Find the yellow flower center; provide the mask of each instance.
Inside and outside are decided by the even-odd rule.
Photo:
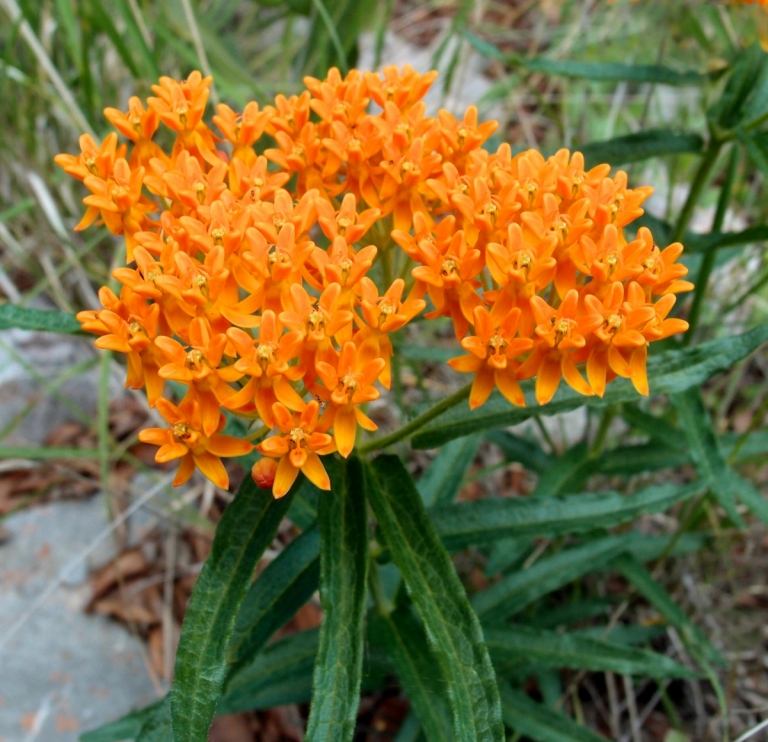
[[[325,322],[323,313],[316,307],[314,307],[308,316],[308,326],[312,332],[317,332],[324,329]]]
[[[500,354],[504,352],[508,344],[506,340],[501,336],[497,330],[489,339],[488,346],[490,348],[493,355]]]
[[[197,349],[190,349],[186,354],[185,359],[185,363],[186,367],[190,369],[194,369],[199,368],[203,361],[204,357],[201,351]]]
[[[192,432],[188,423],[184,422],[180,422],[173,425],[172,430],[173,437],[180,441],[184,441],[188,440],[192,436]]]
[[[458,277],[458,264],[454,258],[445,258],[441,264],[441,276],[445,278]]]
[[[295,427],[290,430],[289,437],[289,445],[290,449],[294,449],[299,448],[303,445],[307,438],[307,435],[301,427]]]

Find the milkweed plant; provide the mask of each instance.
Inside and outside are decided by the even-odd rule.
[[[480,120],[473,105],[459,118],[444,110],[429,116],[423,99],[437,75],[394,66],[379,73],[331,69],[324,79],[306,78],[301,93],[237,111],[222,102],[207,119],[211,78],[194,71],[183,81],[162,76],[145,102],[133,96],[126,110],[104,110],[114,130],[100,141],[84,133],[78,154],[60,154],[55,162],[87,191],[79,231],[98,223],[123,240],[125,253],[94,306],[76,316],[99,348],[125,357],[127,387],[143,390],[159,424],[140,431],[139,439],[156,448],[155,460],[175,467],[174,485],[182,485],[197,471],[222,490],[231,486],[228,459],[238,458],[248,473],[219,523],[211,552],[187,607],[169,696],[117,723],[139,739],[205,740],[214,715],[311,696],[307,740],[352,740],[360,692],[397,675],[421,730],[430,740],[502,740],[505,725],[524,733],[554,717],[567,734],[590,734],[559,710],[548,711],[509,683],[516,673],[537,676],[539,657],[566,655],[565,640],[587,660],[584,667],[670,678],[692,672],[664,655],[599,640],[560,633],[521,619],[519,610],[566,582],[580,559],[617,559],[651,600],[660,588],[643,566],[645,542],[605,534],[536,564],[528,583],[515,554],[534,538],[600,531],[700,494],[706,483],[653,486],[630,495],[589,493],[451,503],[482,435],[522,420],[587,404],[604,409],[654,393],[679,394],[682,424],[702,413],[689,390],[754,347],[756,339],[727,338],[711,348],[687,345],[688,322],[676,314],[678,296],[694,289],[682,260],[684,227],[660,243],[641,217],[651,187],[629,185],[627,174],[563,148],[551,155],[500,143],[497,122]],[[402,401],[401,354],[440,335],[453,348],[441,377],[456,380],[443,397],[413,409]],[[473,545],[503,565],[502,578],[469,596],[449,553]],[[319,631],[267,641],[318,588],[324,616]],[[295,539],[254,580],[254,571],[285,515],[296,524]],[[428,476],[414,483],[406,453],[407,445],[440,449]],[[254,698],[286,685],[299,682],[275,701]],[[697,627],[686,623],[687,636],[702,639]],[[108,726],[91,739],[111,739]]]

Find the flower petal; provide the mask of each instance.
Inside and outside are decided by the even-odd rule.
[[[330,479],[323,465],[319,456],[315,453],[311,451],[307,453],[306,461],[300,469],[310,481],[318,488],[324,490],[330,490]]]

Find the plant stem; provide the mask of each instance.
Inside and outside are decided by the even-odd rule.
[[[589,451],[589,458],[596,458],[600,456],[605,446],[606,441],[610,426],[614,419],[617,413],[617,408],[614,406],[610,406],[602,414],[599,426],[592,445]]]
[[[689,223],[702,191],[707,183],[712,170],[718,158],[723,142],[718,139],[712,139],[701,160],[689,192],[672,234],[671,242],[677,242],[681,240]]]
[[[455,392],[421,414],[405,425],[389,434],[372,440],[359,448],[359,453],[365,453],[385,448],[411,435],[439,415],[468,398],[471,387],[470,383]]]
[[[688,319],[689,323],[689,328],[683,340],[685,346],[690,343],[699,320],[702,306],[710,276],[714,267],[716,252],[711,246],[704,255],[696,277],[695,286],[695,292]],[[731,150],[726,172],[726,177],[720,193],[712,226],[711,232],[719,232],[722,228],[739,163],[739,149],[734,146]]]

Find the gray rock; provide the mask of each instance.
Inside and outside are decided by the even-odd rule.
[[[84,614],[83,607],[90,594],[85,580],[89,560],[79,560],[90,541],[107,526],[105,502],[101,497],[85,501],[53,503],[23,511],[7,519],[4,524],[10,535],[0,548],[0,742],[75,741],[83,731],[94,728],[154,699],[156,695],[144,664],[143,643],[120,625],[102,617]],[[23,617],[23,625],[12,635],[7,633]],[[48,597],[39,601],[45,591]]]

